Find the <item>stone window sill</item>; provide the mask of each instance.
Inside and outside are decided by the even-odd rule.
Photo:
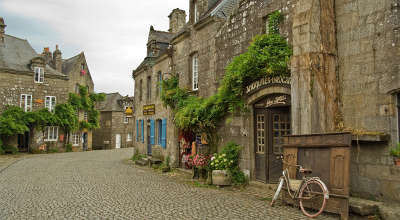
[[[363,134],[361,135],[352,135],[352,139],[353,141],[368,142],[388,142],[390,138],[390,135],[386,134]]]

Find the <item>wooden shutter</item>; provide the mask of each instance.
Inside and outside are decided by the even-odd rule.
[[[150,122],[150,144],[153,145],[155,144],[155,124],[153,119],[151,119]]]
[[[161,145],[165,150],[166,146],[166,142],[167,126],[167,119],[165,118],[163,119],[162,120],[162,126],[161,141]]]
[[[140,121],[136,120],[136,132],[137,130],[136,135],[136,140],[138,143],[139,139],[139,122]]]

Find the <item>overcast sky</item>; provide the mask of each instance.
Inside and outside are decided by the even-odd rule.
[[[27,39],[37,52],[41,53],[44,47],[50,47],[52,52],[55,48],[55,44],[59,45],[63,58],[69,58],[84,51],[95,86],[95,92],[119,92],[123,95],[133,95],[133,80],[130,73],[140,64],[146,54],[146,43],[150,25],[154,26],[158,30],[168,31],[169,22],[168,16],[174,8],[182,8],[188,15],[189,0],[69,0],[65,1],[57,0],[0,0],[0,15],[4,18],[6,25],[6,34]]]

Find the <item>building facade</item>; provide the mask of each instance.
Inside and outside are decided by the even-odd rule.
[[[227,66],[234,57],[245,52],[255,36],[267,33],[269,16],[279,10],[283,17],[279,27],[280,34],[286,38],[293,51],[290,67],[292,77],[276,79],[265,78],[248,85],[244,97],[249,109],[248,113],[233,116],[229,123],[221,123],[218,130],[221,146],[231,140],[243,146],[240,167],[250,171],[251,179],[269,183],[276,182],[281,172],[282,164],[278,156],[282,154],[282,136],[286,135],[323,134],[346,131],[352,132],[354,138],[351,153],[351,175],[350,185],[352,195],[378,199],[400,201],[400,169],[393,165],[393,160],[389,153],[390,148],[399,142],[399,97],[400,85],[398,59],[400,53],[398,27],[400,17],[398,12],[400,3],[395,0],[374,1],[346,0],[313,1],[309,0],[230,0],[221,1],[190,0],[189,21],[182,25],[170,25],[172,36],[169,41],[165,39],[162,43],[169,44],[164,54],[154,57],[147,57],[147,65],[142,64],[132,73],[135,80],[135,95],[142,97],[134,101],[139,115],[137,124],[139,145],[145,152],[149,152],[152,145],[152,120],[145,116],[145,108],[154,102],[159,104],[155,112],[160,114],[152,117],[166,118],[168,122],[168,130],[175,130],[172,134],[167,131],[167,140],[171,142],[170,156],[181,160],[178,132],[173,126],[173,116],[169,110],[162,107],[159,98],[152,102],[158,72],[178,75],[180,86],[202,97],[206,97],[215,94]],[[147,84],[149,78],[155,81]],[[175,10],[170,14],[170,20],[174,14]]]
[[[49,48],[44,48],[42,54],[37,54],[28,41],[6,34],[5,31],[6,26],[3,18],[0,18],[0,92],[2,99],[0,106],[0,110],[3,111],[7,105],[20,106],[25,112],[46,108],[50,111],[54,111],[56,104],[67,102],[69,93],[78,93],[78,85],[85,86],[89,92],[93,92],[94,86],[83,52],[75,57],[68,59],[62,59],[62,54],[57,45],[55,51],[51,53]],[[20,151],[26,151],[34,149],[63,148],[67,138],[74,145],[73,150],[91,149],[92,136],[91,131],[83,130],[75,132],[69,136],[63,132],[61,128],[49,126],[42,129],[35,129],[22,135],[9,138],[5,144],[18,147]],[[79,112],[79,120],[85,120],[85,112]]]
[[[97,108],[100,112],[100,127],[93,131],[93,149],[113,149],[133,147],[134,139],[134,128],[135,122],[133,116],[133,109],[134,97],[124,97],[117,93],[113,93],[109,94],[106,94],[106,100],[97,104]]]

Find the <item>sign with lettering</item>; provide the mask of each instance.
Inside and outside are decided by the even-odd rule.
[[[255,107],[258,108],[265,108],[274,107],[285,106],[289,106],[291,103],[290,96],[285,94],[275,94],[264,99],[255,104]]]
[[[144,105],[143,108],[143,115],[154,115],[155,113],[155,105],[153,104],[149,105]]]
[[[283,84],[289,86],[290,86],[291,81],[290,77],[265,77],[261,79],[252,83],[246,87],[246,94],[250,94],[254,92],[259,89],[267,87],[272,85],[279,84]]]

